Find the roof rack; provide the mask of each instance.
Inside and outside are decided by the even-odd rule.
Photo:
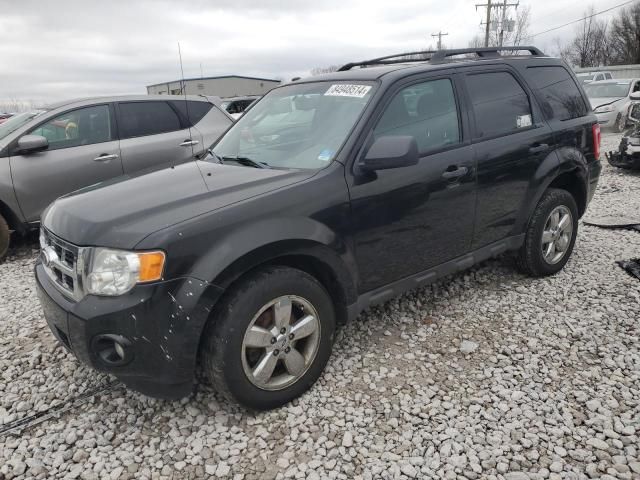
[[[384,65],[400,63],[421,62],[427,62],[432,63],[445,61],[449,57],[466,54],[475,54],[481,58],[498,58],[502,56],[500,52],[505,52],[528,51],[533,56],[544,56],[544,53],[536,47],[532,46],[504,46],[500,47],[489,47],[473,48],[455,49],[432,51],[419,51],[396,54],[359,62],[354,62],[348,63],[339,68],[338,71],[347,71],[356,66],[363,67],[373,65]],[[418,55],[427,56],[427,58],[405,58]]]

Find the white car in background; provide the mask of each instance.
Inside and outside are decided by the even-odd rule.
[[[605,128],[610,128],[621,133],[626,128],[628,111],[631,101],[630,97],[631,93],[640,91],[640,79],[621,79],[597,81],[592,82],[583,86],[600,125]]]
[[[583,86],[592,82],[597,81],[605,80],[609,80],[613,79],[612,73],[608,71],[597,71],[593,72],[581,72],[576,74],[577,78]]]

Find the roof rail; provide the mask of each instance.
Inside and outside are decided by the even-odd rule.
[[[503,46],[501,47],[488,47],[457,49],[442,50],[434,51],[430,50],[426,51],[418,51],[395,54],[364,61],[347,63],[338,69],[338,71],[347,71],[356,66],[361,67],[376,65],[385,65],[401,63],[420,62],[438,62],[445,61],[448,57],[466,54],[475,54],[479,57],[484,58],[496,58],[502,56],[500,52],[528,51],[533,56],[542,56],[545,54],[535,46]],[[418,56],[418,54],[427,58],[405,58],[412,56]]]
[[[532,46],[502,46],[498,47],[492,47],[470,48],[458,49],[442,50],[435,52],[433,56],[430,58],[430,62],[442,61],[449,57],[464,54],[475,54],[483,58],[490,58],[502,56],[500,52],[505,51],[513,52],[516,51],[528,51],[533,56],[544,56],[544,53],[536,47]]]
[[[402,57],[407,57],[417,55],[431,55],[436,53],[436,51],[416,51],[410,52],[389,55],[365,61],[347,63],[338,69],[338,71],[346,71],[356,66],[380,65],[389,64],[411,62],[421,62],[428,61],[430,57],[428,58],[417,58],[413,59],[409,58],[399,58]]]

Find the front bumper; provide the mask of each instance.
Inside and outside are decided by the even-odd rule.
[[[114,375],[126,385],[132,389],[153,397],[174,399],[188,395],[192,389],[200,336],[210,312],[221,291],[210,284],[193,278],[183,278],[147,285],[138,285],[127,294],[116,297],[101,297],[89,295],[76,302],[69,299],[58,290],[47,275],[41,263],[37,262],[35,268],[37,290],[46,320],[55,337],[82,362],[97,370]],[[112,362],[99,354],[100,344],[106,338],[120,339],[125,354],[121,361]]]
[[[629,143],[629,137],[623,137],[620,144],[618,151],[613,151],[605,153],[608,163],[615,167],[627,169],[640,170],[640,138],[635,137],[631,140],[635,143]]]

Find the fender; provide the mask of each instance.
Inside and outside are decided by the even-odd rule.
[[[239,276],[256,266],[282,256],[308,256],[328,266],[344,289],[347,302],[354,302],[356,297],[357,269],[353,252],[343,240],[326,225],[309,218],[271,218],[244,225],[240,228],[228,231],[206,252],[200,258],[193,266],[191,275],[197,278],[202,278],[224,289]]]
[[[527,194],[518,217],[518,221],[514,227],[514,234],[523,233],[526,229],[530,218],[538,204],[544,193],[557,179],[566,174],[573,176],[579,180],[578,187],[586,199],[587,186],[588,180],[588,172],[587,159],[579,150],[569,147],[562,147],[552,151],[541,163],[534,176],[530,181]],[[579,206],[582,199],[576,199]]]

